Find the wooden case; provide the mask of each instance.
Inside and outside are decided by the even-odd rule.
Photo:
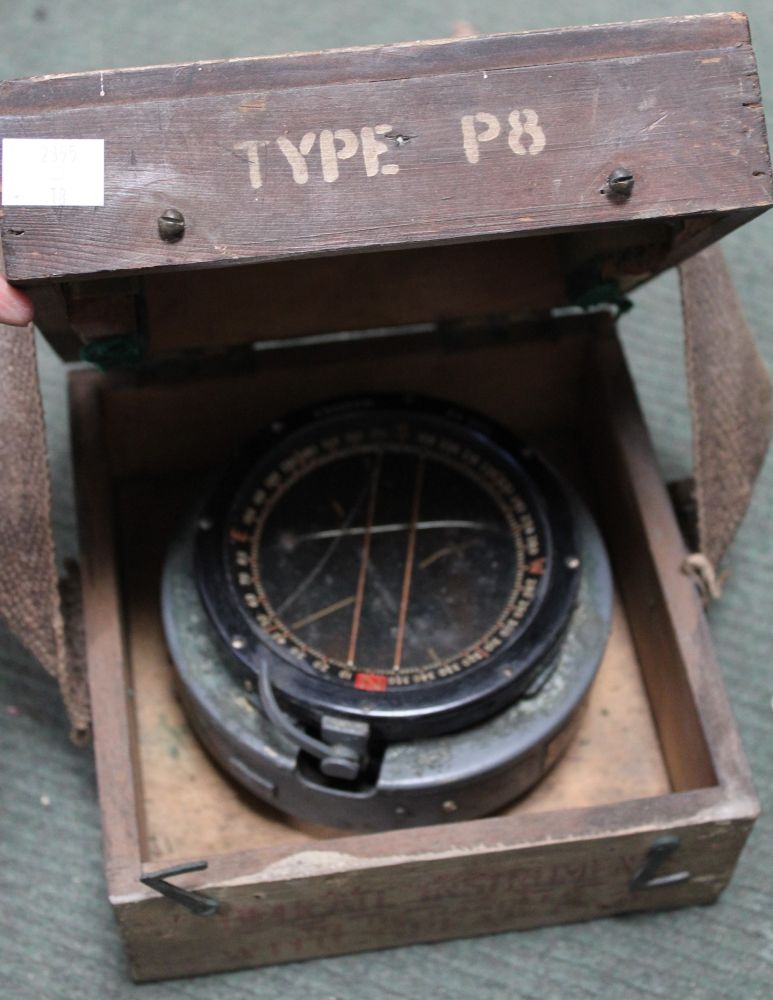
[[[610,313],[555,308],[620,301],[632,287],[696,251],[770,205],[770,169],[748,30],[743,15],[719,15],[464,41],[54,78],[2,86],[0,97],[3,135],[107,138],[105,208],[5,208],[3,243],[7,273],[34,294],[42,328],[64,355],[118,364],[107,374],[77,366],[70,378],[87,650],[108,887],[136,978],[161,978],[714,900],[727,882],[758,808],[694,586],[681,570],[685,548],[644,427]],[[572,747],[533,793],[492,818],[387,833],[350,835],[298,822],[249,799],[215,767],[193,738],[175,697],[159,613],[159,572],[168,537],[203,477],[263,423],[300,404],[362,388],[413,390],[458,400],[499,420],[542,447],[578,486],[599,520],[612,560],[617,598],[611,641]],[[140,877],[191,865],[168,882],[217,903],[217,911],[202,916],[140,882]],[[184,216],[184,237],[161,241],[156,219],[171,207]],[[634,177],[633,193],[617,192],[608,178],[618,166]],[[313,133],[317,159],[299,154],[303,135]]]

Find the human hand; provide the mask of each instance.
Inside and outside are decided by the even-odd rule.
[[[0,273],[0,323],[22,326],[26,325],[32,321],[33,313],[33,307],[29,298],[22,292],[10,286],[4,276]]]

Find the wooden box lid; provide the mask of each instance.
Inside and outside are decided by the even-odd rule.
[[[79,341],[132,332],[138,321],[137,298],[156,353],[339,329],[527,311],[615,296],[701,248],[771,205],[771,174],[754,57],[744,14],[720,14],[510,35],[39,78],[0,84],[0,134],[6,138],[104,139],[104,205],[3,206],[2,245],[8,277],[33,292],[41,326],[67,355]],[[184,233],[171,243],[160,236],[159,221],[171,208],[183,216]],[[228,324],[222,323],[224,301],[233,308]]]

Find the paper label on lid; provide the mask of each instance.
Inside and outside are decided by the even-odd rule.
[[[104,139],[29,139],[3,138],[2,143],[2,206],[104,206]]]

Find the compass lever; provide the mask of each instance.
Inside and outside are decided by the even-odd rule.
[[[352,780],[358,776],[361,766],[365,762],[370,734],[370,727],[368,723],[331,715],[323,715],[321,722],[321,734],[324,740],[330,747],[330,754],[321,760],[320,769],[324,775]],[[356,770],[352,774],[352,761]]]
[[[271,722],[290,740],[312,756],[320,760],[320,769],[325,776],[354,781],[365,766],[365,751],[361,753],[350,744],[358,741],[350,737],[355,734],[343,733],[323,723],[323,736],[334,735],[347,739],[346,744],[339,739],[334,743],[323,741],[309,735],[286,714],[277,701],[269,675],[270,669],[269,664],[264,661],[260,665],[258,672],[260,705]],[[362,739],[363,733],[357,733],[358,739]],[[336,724],[346,720],[335,719]]]

